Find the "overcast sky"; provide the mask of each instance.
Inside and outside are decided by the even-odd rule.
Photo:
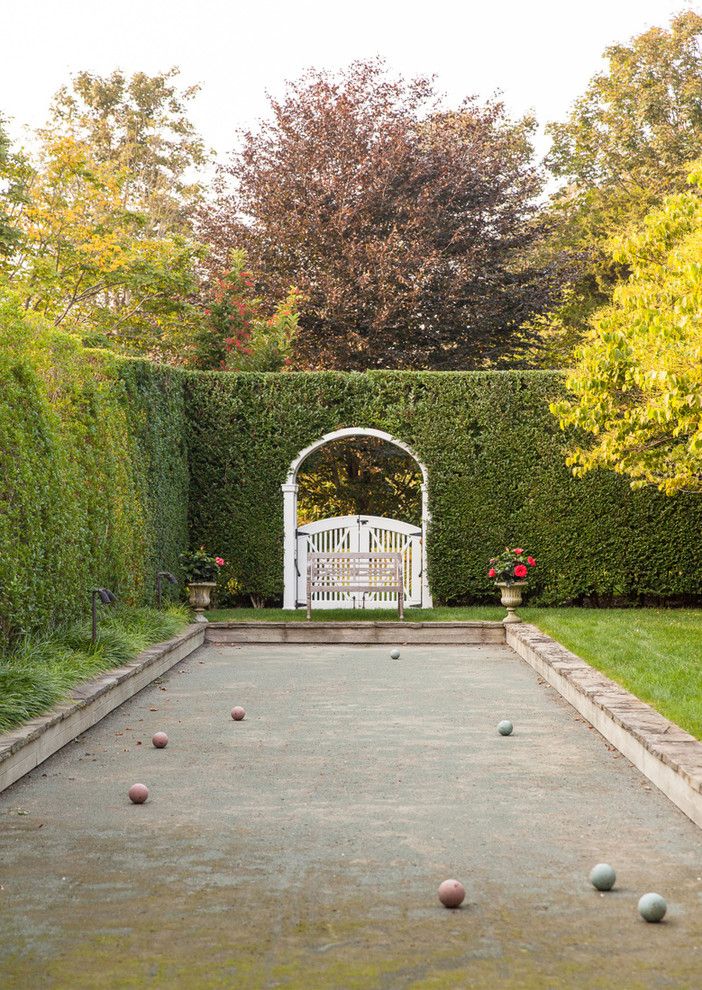
[[[0,112],[13,118],[11,133],[20,138],[23,127],[43,124],[51,95],[71,74],[84,69],[104,75],[114,70],[155,72],[178,64],[184,82],[203,85],[191,114],[208,144],[222,158],[233,147],[235,130],[266,113],[266,90],[279,94],[286,79],[297,77],[307,66],[338,68],[357,58],[381,55],[402,75],[437,73],[441,87],[455,103],[470,93],[486,98],[499,89],[514,116],[533,109],[540,123],[561,118],[601,64],[602,49],[613,42],[626,41],[652,25],[667,25],[674,12],[700,5],[682,0],[589,0],[583,4],[559,0],[491,0],[452,2],[445,0],[292,0],[283,3],[278,0],[116,0],[0,0],[0,22],[5,35],[0,70]]]

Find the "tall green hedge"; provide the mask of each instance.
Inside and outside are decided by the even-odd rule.
[[[178,554],[187,544],[187,466],[182,382],[177,373],[141,362],[119,361],[106,354],[89,351],[25,313],[9,298],[0,299],[0,643],[84,613],[89,606],[88,590],[97,584],[111,587],[128,603],[150,598],[155,565],[176,568]]]
[[[191,540],[221,554],[229,561],[227,574],[241,589],[273,601],[281,596],[283,539],[281,486],[294,455],[326,433],[345,426],[378,427],[409,444],[428,468],[432,524],[428,540],[430,582],[436,603],[460,603],[495,597],[486,575],[486,559],[506,545],[522,544],[537,556],[539,565],[530,582],[532,603],[551,604],[612,597],[665,599],[702,594],[702,498],[681,496],[669,499],[649,491],[632,493],[623,478],[603,472],[575,481],[564,465],[564,437],[548,410],[548,402],[563,390],[562,375],[546,372],[430,373],[426,372],[330,373],[276,374],[191,373],[186,376],[191,483],[190,490]]]
[[[505,544],[522,543],[539,558],[530,600],[547,604],[610,596],[669,598],[702,594],[702,499],[680,496],[668,499],[651,492],[632,493],[624,480],[608,472],[574,481],[563,464],[564,441],[547,403],[563,389],[562,377],[554,373],[413,373],[409,372],[280,374],[188,373],[88,350],[23,312],[11,299],[0,299],[0,643],[87,612],[91,585],[111,586],[127,602],[150,600],[157,568],[177,570],[180,551],[202,543],[228,560],[225,576],[240,590],[274,601],[282,596],[282,482],[296,453],[329,431],[348,426],[377,427],[410,444],[428,468],[432,522],[428,544],[431,586],[437,603],[469,602],[495,596],[485,573],[485,560]]]

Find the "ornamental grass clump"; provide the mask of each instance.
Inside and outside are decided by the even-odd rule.
[[[91,626],[88,620],[66,624],[41,637],[25,637],[17,642],[11,651],[0,654],[0,732],[6,731],[32,718],[43,715],[57,702],[67,697],[71,688],[82,681],[128,662],[150,645],[170,639],[182,630],[188,622],[188,614],[182,606],[172,606],[161,611],[147,607],[132,607],[122,605],[102,619],[96,644],[91,641]]]
[[[536,567],[536,562],[533,556],[528,555],[523,548],[506,548],[499,556],[490,560],[490,567],[487,575],[494,580],[496,584],[505,584],[509,585],[525,581],[531,568]]]

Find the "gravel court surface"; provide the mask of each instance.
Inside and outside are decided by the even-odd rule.
[[[205,646],[0,796],[0,986],[11,988],[211,987],[380,988],[692,988],[702,987],[702,833],[506,647],[405,647],[395,662],[386,646],[279,646]],[[648,925],[637,916],[637,900],[647,890],[665,895],[670,909],[662,925]],[[436,900],[436,887],[447,877],[459,878],[468,891],[460,910],[446,911]],[[604,860],[618,871],[615,891],[600,895],[587,881],[590,868]],[[126,791],[137,780],[151,789],[147,804],[132,806]],[[167,749],[153,749],[150,736],[159,729],[169,733]],[[514,735],[502,738],[495,727],[503,717],[514,721]],[[247,718],[237,724],[228,714],[235,703],[246,707]]]

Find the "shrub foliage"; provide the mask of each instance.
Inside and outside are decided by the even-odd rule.
[[[87,608],[89,588],[96,584],[111,587],[126,603],[149,599],[156,566],[177,570],[178,553],[187,545],[187,462],[184,443],[184,413],[182,389],[177,375],[147,363],[119,360],[107,354],[89,351],[35,317],[29,318],[16,302],[6,297],[0,301],[0,643],[77,616]]]
[[[631,492],[625,480],[608,471],[596,471],[586,478],[574,479],[564,464],[565,450],[574,437],[561,433],[548,405],[563,395],[563,375],[553,372],[385,372],[353,373],[256,374],[186,373],[190,462],[191,543],[217,547],[227,561],[224,576],[242,590],[273,602],[282,594],[283,527],[281,486],[292,460],[300,450],[334,429],[356,426],[376,427],[409,444],[428,469],[430,507],[433,518],[428,541],[430,580],[436,604],[494,600],[494,589],[484,566],[488,553],[499,545],[528,546],[540,564],[530,577],[530,602],[544,604],[616,598],[671,598],[702,593],[702,500],[682,495],[670,499],[650,491]]]

